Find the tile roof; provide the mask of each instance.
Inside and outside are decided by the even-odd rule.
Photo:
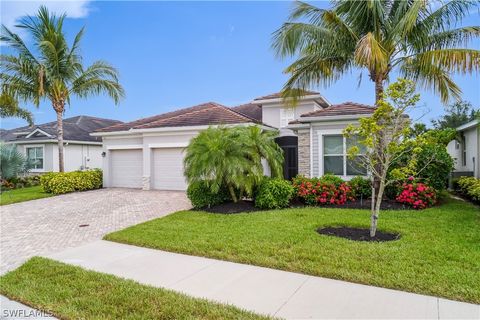
[[[329,107],[307,113],[301,115],[301,117],[313,117],[332,116],[351,115],[370,114],[375,111],[375,107],[367,105],[351,102],[345,102],[343,103],[329,106]]]
[[[212,102],[202,104],[170,112],[125,123],[115,125],[97,130],[97,132],[127,131],[131,129],[143,129],[167,127],[180,127],[189,126],[212,125],[228,124],[251,123],[259,123],[259,121],[247,115],[243,114],[225,106]]]
[[[90,136],[90,133],[96,130],[114,125],[121,124],[122,122],[117,120],[107,119],[81,115],[74,117],[63,119],[63,130],[64,140],[86,141],[101,142],[101,138]],[[8,130],[2,134],[2,138],[6,141],[30,141],[50,139],[57,139],[57,122],[55,121],[33,126],[25,126],[9,130]],[[16,132],[26,132],[31,133],[37,129],[39,129],[52,136],[48,138],[44,135],[33,136],[29,138],[25,138],[26,135],[15,135]]]
[[[264,100],[273,99],[277,99],[282,97],[281,92],[276,92],[278,93],[275,93],[259,97],[255,98],[254,101],[257,100]],[[306,91],[308,90],[304,91],[305,95],[305,96],[314,95],[318,95],[321,93],[313,91]]]
[[[232,107],[233,110],[240,113],[248,116],[260,122],[262,121],[262,106],[258,104],[250,103],[246,103],[248,104],[243,104],[238,106]]]

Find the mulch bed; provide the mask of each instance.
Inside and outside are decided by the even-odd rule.
[[[227,202],[208,208],[199,209],[199,211],[204,211],[212,213],[227,214],[234,214],[248,212],[262,211],[262,209],[256,208],[253,201],[247,200],[243,200],[236,203],[231,202]],[[313,208],[329,208],[352,209],[371,209],[371,199],[360,201],[362,200],[350,201],[342,205],[320,205],[315,207],[309,206]],[[382,201],[381,210],[411,210],[411,208],[404,205],[393,200],[386,199]],[[293,199],[290,208],[298,208],[309,207],[300,201]]]
[[[324,235],[339,237],[351,240],[358,241],[380,242],[391,241],[396,240],[400,238],[399,234],[392,233],[388,233],[377,231],[375,237],[370,237],[370,230],[366,229],[347,227],[326,227],[317,229],[317,233]]]
[[[260,211],[263,210],[254,206],[254,201],[243,200],[236,203],[232,202],[228,202],[217,205],[209,208],[204,208],[200,210],[213,213],[228,214],[234,214],[248,212]]]

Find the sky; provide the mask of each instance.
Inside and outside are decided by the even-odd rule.
[[[81,47],[85,66],[97,60],[106,60],[120,71],[120,81],[126,92],[126,96],[117,107],[107,96],[91,97],[86,100],[73,98],[65,113],[65,118],[80,115],[85,115],[129,121],[148,116],[212,101],[231,106],[247,103],[257,97],[280,91],[288,77],[283,71],[291,60],[278,60],[271,48],[272,33],[285,22],[293,5],[290,1],[274,2],[160,2],[94,1],[43,2],[1,1],[1,22],[16,31],[15,24],[22,16],[35,14],[41,2],[46,4],[52,12],[67,13],[64,29],[71,41],[83,25],[87,28]],[[358,85],[359,71],[354,71],[328,87],[312,87],[334,104],[348,101],[370,104],[374,103],[374,87],[364,70],[362,84]],[[444,113],[444,108],[439,99],[430,92],[419,88],[422,98],[412,118],[427,123]],[[480,107],[480,76],[454,76],[463,92],[463,99],[472,102],[474,106]],[[55,120],[54,112],[49,102],[43,102],[38,109],[32,105],[25,106],[33,112],[37,124]],[[8,118],[1,120],[1,127],[7,129],[25,125],[24,120]],[[476,11],[464,21],[464,25],[478,25],[480,14]],[[316,6],[328,8],[329,2],[314,2]],[[0,49],[2,53],[11,53],[10,49],[2,45]],[[480,42],[476,41],[470,47],[480,49]],[[32,45],[27,35],[20,33],[26,39],[27,45]]]

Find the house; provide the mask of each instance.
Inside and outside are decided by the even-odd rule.
[[[473,176],[480,179],[480,120],[473,120],[456,128],[458,135],[458,139],[450,142],[447,146],[448,153],[454,158],[455,162],[453,175],[454,177],[463,176]]]
[[[346,171],[340,172],[337,166],[324,168],[329,171],[333,170],[340,175],[352,175],[351,165],[345,156],[343,137],[339,140],[338,136],[346,125],[365,116],[369,116],[374,112],[372,107],[351,103],[332,106],[320,93],[308,91],[298,102],[295,108],[285,105],[279,93],[259,97],[249,103],[230,108],[214,102],[210,102],[190,107],[97,130],[91,136],[102,137],[104,157],[103,167],[105,187],[120,187],[168,190],[185,190],[187,186],[183,173],[183,151],[191,139],[202,130],[214,125],[240,126],[259,125],[268,130],[274,128],[280,129],[279,144],[285,151],[285,170],[287,178],[293,176],[299,172],[306,175],[321,175],[325,170],[318,167],[322,161],[336,164],[340,158],[347,167]],[[318,139],[325,139],[328,160],[318,153],[324,148],[318,145]],[[340,145],[334,145],[341,140]]]
[[[100,138],[89,135],[98,129],[122,123],[116,120],[98,118],[83,115],[65,119],[63,120],[64,154],[65,171],[71,171],[88,169],[93,168],[102,168],[102,142]],[[39,125],[22,127],[10,130],[6,130],[1,133],[0,140],[8,144],[15,144],[18,150],[24,154],[31,162],[33,166],[29,172],[36,173],[59,171],[58,154],[57,121]]]

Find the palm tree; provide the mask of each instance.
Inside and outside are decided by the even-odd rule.
[[[478,71],[480,63],[480,51],[464,48],[470,40],[480,35],[480,26],[455,27],[479,2],[471,1],[453,0],[445,3],[416,0],[367,0],[363,1],[339,0],[333,2],[332,10],[324,10],[303,2],[297,2],[288,22],[284,23],[273,35],[273,47],[279,57],[298,56],[298,59],[288,66],[285,72],[291,75],[283,89],[284,97],[291,96],[296,99],[304,90],[313,85],[329,85],[337,80],[343,75],[352,71],[366,69],[370,78],[375,84],[375,93],[376,105],[381,98],[386,84],[392,70],[397,70],[403,78],[411,79],[440,95],[442,102],[446,103],[451,98],[460,99],[461,90],[451,77],[452,73],[466,74]],[[438,8],[433,5],[441,3]]]
[[[34,123],[33,115],[29,111],[25,109],[20,107],[17,100],[11,95],[6,92],[2,92],[0,95],[0,118],[7,118],[9,117],[20,118],[28,122],[31,127]]]
[[[80,53],[80,42],[84,33],[83,28],[77,33],[71,46],[68,45],[63,31],[64,15],[58,16],[49,13],[47,7],[41,6],[36,17],[29,16],[23,19],[17,27],[26,30],[35,43],[32,51],[21,38],[3,25],[0,40],[9,45],[18,55],[0,55],[0,79],[3,83],[2,93],[11,93],[16,100],[28,101],[32,102],[38,107],[43,99],[49,100],[57,116],[57,128],[59,159],[59,171],[64,172],[63,141],[63,116],[65,109],[65,105],[70,103],[71,96],[82,98],[105,93],[117,104],[124,95],[124,90],[119,83],[117,70],[107,63],[102,61],[97,61],[85,68],[82,64],[82,59]]]
[[[250,126],[248,127],[239,127],[236,129],[240,131],[239,136],[243,138],[242,144],[249,149],[248,153],[258,161],[265,159],[271,170],[271,176],[274,178],[283,178],[283,162],[284,160],[283,151],[274,139],[278,136],[278,132],[273,130],[264,130],[257,126]]]
[[[20,174],[28,172],[30,166],[28,162],[25,158],[23,154],[18,151],[15,145],[10,144],[6,144],[0,143],[0,179],[10,179],[15,177]]]
[[[192,139],[187,148],[184,160],[185,175],[189,184],[201,182],[206,182],[208,187],[215,193],[219,191],[223,186],[226,186],[234,202],[237,202],[244,191],[251,193],[263,176],[263,168],[260,161],[256,161],[255,157],[251,156],[247,147],[242,144],[241,132],[231,128],[222,127],[218,128],[211,127],[199,133],[196,137]]]

